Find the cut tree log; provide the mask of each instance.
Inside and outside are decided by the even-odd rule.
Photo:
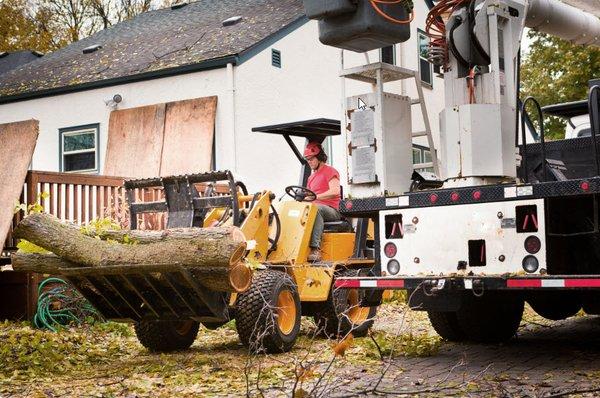
[[[153,242],[141,245],[128,245],[105,241],[84,235],[77,227],[63,223],[53,216],[42,213],[35,213],[26,217],[15,229],[14,236],[20,239],[25,239],[57,255],[60,260],[66,260],[60,267],[82,266],[98,268],[98,274],[102,273],[102,267],[124,267],[140,265],[163,265],[168,272],[168,267],[181,266],[189,268],[200,283],[213,290],[222,291],[237,292],[245,290],[251,283],[252,273],[242,260],[246,249],[246,243],[243,233],[235,227],[197,229],[197,233],[191,233],[191,229],[172,233],[156,231],[135,231],[136,239]],[[28,258],[31,263],[44,257]],[[148,232],[149,239],[142,238]],[[127,231],[128,235],[134,231]]]
[[[216,234],[224,233],[224,230],[229,230],[230,236],[234,241],[244,241],[245,237],[243,233],[240,229],[235,227],[229,228],[222,228],[208,227],[206,228],[175,228],[164,230],[108,230],[90,234],[89,236],[96,236],[104,240],[111,240],[123,243],[132,243],[147,244],[161,242],[174,239],[207,238],[212,240]]]

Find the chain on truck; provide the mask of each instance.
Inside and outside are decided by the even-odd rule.
[[[531,131],[531,119],[543,120],[541,109],[535,98],[519,99],[521,37],[526,26],[582,45],[600,46],[600,21],[592,14],[556,0],[425,0],[429,10],[425,26],[430,39],[427,58],[442,69],[445,91],[445,107],[440,114],[440,136],[435,149],[418,75],[414,71],[380,62],[354,68],[342,68],[341,78],[372,83],[372,92],[344,98],[348,148],[349,194],[339,205],[344,216],[372,220],[375,226],[375,243],[369,247],[364,239],[367,222],[358,223],[357,237],[363,237],[360,255],[375,258],[375,264],[367,276],[337,278],[335,287],[365,290],[363,306],[377,306],[385,289],[406,289],[410,294],[409,304],[413,309],[427,311],[434,329],[445,339],[496,342],[510,339],[518,328],[526,302],[543,317],[556,320],[572,316],[582,309],[589,314],[600,314],[600,244],[598,205],[600,190],[600,161],[597,146],[600,81],[590,81],[588,102],[591,136],[546,142],[541,122],[537,131]],[[363,52],[409,40],[413,4],[403,1],[303,0],[308,17],[319,20],[320,42],[347,50]],[[426,138],[432,153],[431,163],[412,165],[412,145],[414,137]],[[385,92],[386,83],[415,78],[418,99]],[[419,105],[425,121],[425,131],[412,131],[411,108]],[[382,16],[366,30],[371,17]]]

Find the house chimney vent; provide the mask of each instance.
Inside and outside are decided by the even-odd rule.
[[[188,5],[189,3],[189,1],[183,0],[181,1],[179,1],[171,5],[171,10],[174,10],[182,8]]]
[[[97,44],[94,44],[83,49],[82,52],[85,54],[89,54],[94,52],[102,48],[102,46]]]
[[[233,16],[235,17],[231,17],[223,21],[222,24],[224,26],[230,26],[234,25],[238,23],[242,20],[242,16]]]

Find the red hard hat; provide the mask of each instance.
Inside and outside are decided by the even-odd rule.
[[[319,143],[315,142],[309,142],[306,147],[304,151],[304,157],[309,157],[318,155],[321,151]]]

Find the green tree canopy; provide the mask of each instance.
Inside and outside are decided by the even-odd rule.
[[[6,51],[10,52],[22,50],[36,50],[44,53],[52,51],[72,42],[79,40],[122,21],[132,18],[138,14],[160,6],[169,6],[172,0],[0,0],[0,52]]]
[[[531,41],[528,53],[523,57],[521,73],[521,98],[523,99],[530,95],[535,97],[542,106],[552,104],[587,99],[588,81],[594,78],[600,78],[600,49],[575,45],[564,40],[531,30],[528,34]],[[550,116],[545,122],[546,136],[552,139],[564,138],[565,121]]]

